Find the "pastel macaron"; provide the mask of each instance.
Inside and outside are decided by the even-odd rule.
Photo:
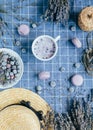
[[[79,74],[74,74],[76,75],[72,76],[71,81],[74,86],[81,86],[82,85],[84,81],[83,77]]]
[[[30,29],[28,25],[22,24],[18,27],[18,33],[23,36],[27,36],[30,32]]]
[[[73,37],[72,42],[77,48],[81,48],[82,46],[82,45],[81,41],[77,38],[74,38]]]
[[[45,80],[50,78],[50,72],[46,71],[42,71],[44,72],[40,72],[38,75],[39,79],[41,80]]]

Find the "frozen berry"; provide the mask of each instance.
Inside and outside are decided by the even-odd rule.
[[[6,66],[2,66],[2,69],[5,70],[6,70]]]
[[[7,66],[7,68],[11,68],[11,64],[7,64],[6,68]]]
[[[6,62],[2,62],[2,66],[6,66],[7,63]]]
[[[13,72],[10,72],[10,76],[13,76],[14,75]]]
[[[80,63],[76,63],[74,64],[75,68],[80,68],[81,63],[80,65]]]
[[[16,41],[15,44],[16,46],[20,46],[21,44],[21,42],[20,41]]]
[[[21,48],[22,53],[26,53],[28,51],[24,48]]]
[[[18,68],[17,72],[20,73],[20,70]]]
[[[12,69],[15,70],[17,68],[14,64],[14,66],[12,66]]]
[[[10,61],[10,64],[13,65],[14,65],[15,62],[14,61]]]
[[[65,68],[64,67],[60,67],[59,70],[60,72],[64,72],[65,70]]]
[[[5,74],[7,78],[9,76],[9,72],[7,72]]]
[[[2,58],[4,59],[8,59],[9,57],[9,55],[8,54],[4,54]]]
[[[8,76],[5,78],[9,80],[10,78],[10,76]]]
[[[18,60],[17,62],[16,60],[15,65],[19,66]]]
[[[15,60],[15,57],[13,56],[12,55],[11,60]]]
[[[72,26],[70,27],[71,31],[76,31],[76,27],[74,26]]]
[[[56,86],[56,82],[54,81],[52,81],[49,83],[51,87],[55,87]]]
[[[11,72],[11,69],[9,68],[8,67],[7,72]]]
[[[37,26],[34,22],[32,25],[32,28],[36,28]]]
[[[17,70],[13,70],[13,73],[16,74],[17,74]]]
[[[14,75],[13,75],[9,77],[11,78],[9,79],[14,79]]]
[[[43,88],[39,85],[37,86],[36,87],[36,91],[41,91],[42,89]]]
[[[43,92],[41,91],[37,91],[37,95],[38,93],[39,95]]]
[[[73,93],[75,91],[74,87],[70,87],[69,90],[70,93]]]

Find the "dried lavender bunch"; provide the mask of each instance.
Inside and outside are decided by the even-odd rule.
[[[91,130],[92,121],[91,116],[92,116],[91,113],[91,109],[90,105],[86,102],[85,102],[83,98],[82,101],[73,100],[72,107],[71,106],[70,116],[73,123],[76,129],[77,130],[88,130],[86,129]]]
[[[54,120],[55,126],[55,130],[76,130],[70,117],[68,114],[68,113],[64,114],[56,114],[55,117],[55,122]]]
[[[58,24],[59,22],[62,23],[63,25],[67,25],[66,24],[69,18],[69,13],[70,7],[69,9],[69,4],[68,0],[49,0],[48,7],[49,8],[45,11],[44,18],[46,20],[56,21]]]
[[[41,127],[45,130],[52,129],[50,130],[54,130],[54,112],[51,108],[51,111],[47,113],[47,115],[43,118],[44,124],[44,126],[42,123],[43,127]]]
[[[68,113],[62,114],[55,114],[54,125],[55,123],[55,130],[92,130],[93,124],[93,116],[92,118],[93,112],[92,113],[91,108],[88,102],[85,102],[84,99],[80,100],[75,100],[77,99],[73,100],[69,110]]]

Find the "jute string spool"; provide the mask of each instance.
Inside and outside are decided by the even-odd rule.
[[[91,7],[87,7],[82,10],[79,15],[78,20],[78,24],[80,28],[84,31],[92,31],[93,29],[93,6],[89,6]]]

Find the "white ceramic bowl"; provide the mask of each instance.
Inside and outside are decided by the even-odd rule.
[[[58,51],[58,47],[57,42],[60,38],[60,36],[58,36],[55,38],[52,37],[47,35],[43,35],[38,37],[33,41],[32,46],[32,52],[35,57],[39,60],[44,61],[48,61],[53,59],[56,55]],[[54,54],[50,57],[46,59],[44,59],[40,57],[36,54],[35,50],[34,50],[36,42],[37,42],[41,39],[43,39],[46,38],[47,40],[47,38],[51,40],[55,46],[55,50]],[[41,44],[42,44],[42,43],[41,42]]]
[[[10,83],[3,85],[0,84],[0,88],[3,89],[10,88],[17,84],[20,80],[23,74],[24,69],[24,65],[22,60],[20,56],[14,51],[10,49],[5,48],[1,48],[0,51],[1,52],[5,52],[12,56],[14,56],[17,60],[19,64],[19,68],[20,72],[18,76],[15,81],[14,81],[11,83]]]

